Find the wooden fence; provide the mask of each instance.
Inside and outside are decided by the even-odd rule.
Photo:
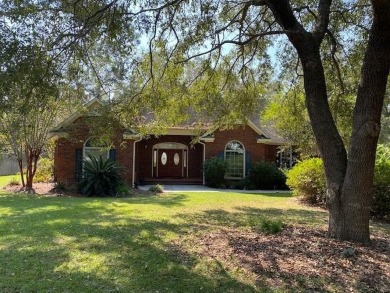
[[[8,154],[1,154],[0,152],[0,176],[5,175],[11,175],[15,174],[20,171],[19,170],[17,160]]]

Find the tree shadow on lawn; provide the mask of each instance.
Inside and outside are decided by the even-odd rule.
[[[173,245],[170,239],[187,233],[191,224],[173,224],[166,221],[141,220],[135,217],[120,218],[111,208],[102,205],[96,206],[83,200],[74,201],[80,204],[86,203],[81,210],[76,208],[76,203],[68,204],[62,200],[53,199],[49,201],[42,200],[36,203],[33,212],[28,213],[24,212],[25,202],[17,207],[14,215],[3,219],[0,223],[0,258],[2,262],[0,269],[0,292],[18,292],[22,291],[39,292],[45,291],[70,292],[109,292],[113,291],[128,292],[255,292],[254,287],[243,282],[238,278],[229,274],[224,269],[217,269],[216,261],[206,261],[190,254]]]
[[[264,192],[258,191],[260,192],[254,192],[248,191],[242,192],[238,191],[234,191],[234,192],[246,194],[251,195],[260,195],[264,197],[277,198],[292,198],[294,197],[291,192],[286,191],[274,192]]]
[[[103,198],[95,197],[69,197],[65,198],[61,197],[44,196],[38,195],[39,196],[33,195],[29,196],[16,194],[9,194],[0,196],[0,207],[9,209],[10,213],[31,211],[40,207],[49,208],[47,207],[52,206],[56,209],[70,208],[74,207],[76,208],[80,205],[92,206],[97,203],[96,207],[102,202],[107,202],[111,204],[138,204],[157,205],[171,207],[183,205],[183,202],[188,199],[188,195],[180,194],[171,194],[164,196],[155,195],[155,196],[117,198],[107,197]]]
[[[317,227],[326,225],[328,221],[328,215],[327,211],[313,210],[283,209],[271,208],[259,209],[261,208],[238,207],[235,212],[230,212],[223,210],[207,210],[201,213],[193,214],[181,214],[177,216],[184,219],[188,222],[198,223],[228,227],[253,228],[259,227],[264,219],[276,221],[280,220],[285,224],[303,225],[310,226],[317,226]]]
[[[142,197],[143,196],[137,197],[133,197],[125,198],[126,201],[130,203],[141,204],[168,206],[176,206],[183,205],[183,202],[188,200],[189,195],[168,193],[162,193],[164,194],[150,196]]]

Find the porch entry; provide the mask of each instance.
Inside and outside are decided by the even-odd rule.
[[[180,143],[170,142],[163,142],[165,143],[160,143],[153,146],[152,157],[153,164],[152,167],[152,178],[188,178],[188,146]]]

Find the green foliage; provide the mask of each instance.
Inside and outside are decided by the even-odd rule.
[[[377,146],[377,148],[375,165],[374,180],[374,185],[385,184],[390,184],[390,145],[387,145],[381,144]]]
[[[224,160],[221,158],[217,157],[213,157],[209,159],[207,159],[204,163],[203,168],[205,180],[206,185],[210,187],[217,187],[215,188],[221,187],[224,183],[224,178],[228,167],[228,163]]]
[[[118,186],[116,196],[119,197],[125,197],[134,195],[132,188],[127,185],[127,184],[123,182]]]
[[[341,255],[345,258],[349,258],[356,257],[356,249],[353,247],[348,247],[342,251]]]
[[[235,180],[229,179],[224,181],[227,183],[228,188],[232,189],[245,190],[252,190],[256,188],[251,184],[251,183],[248,177],[245,178],[237,180]]]
[[[149,189],[150,192],[159,193],[163,193],[164,189],[164,186],[159,184],[158,184],[151,186]]]
[[[8,183],[8,185],[17,186],[15,185],[20,185],[20,181],[19,179],[15,177],[11,177],[11,178]]]
[[[262,114],[262,118],[264,122],[273,125],[283,137],[294,143],[298,147],[301,157],[306,157],[319,156],[320,154],[316,144],[309,117],[308,112],[306,108],[304,90],[300,86],[296,86],[286,93],[280,92],[269,97],[268,101]],[[341,136],[344,142],[348,143],[352,125],[352,112],[354,105],[354,97],[351,95],[341,95],[336,98],[331,100],[330,107],[337,126]]]
[[[322,160],[318,158],[305,160],[300,162],[287,172],[287,184],[293,191],[294,195],[303,197],[303,199],[313,204],[325,205],[326,199],[326,182]],[[386,220],[390,220],[390,147],[385,145],[378,145],[375,168],[373,187],[373,196],[371,214],[374,218]]]
[[[79,192],[84,195],[89,196],[116,196],[118,188],[122,183],[121,175],[124,170],[124,168],[113,161],[108,159],[104,159],[100,156],[100,158],[90,157],[84,161],[84,169],[83,178],[80,182],[78,186]]]
[[[390,145],[378,145],[377,150],[375,167],[374,178],[373,199],[372,204],[372,208],[371,212],[374,217],[379,219],[390,220]]]
[[[292,189],[295,196],[299,196],[310,203],[315,204],[324,204],[326,201],[326,180],[322,161],[319,157],[306,160],[302,161],[295,165],[292,169],[287,172],[287,185]]]
[[[371,210],[371,213],[374,218],[379,219],[390,221],[390,185],[389,183],[387,184],[374,184],[373,191],[373,198]]]
[[[266,190],[279,189],[283,190],[287,188],[286,183],[286,178],[285,174],[272,163],[270,162],[257,162],[251,166],[249,173],[249,179],[250,185],[256,189],[264,189]]]
[[[298,150],[302,156],[317,155],[319,152],[314,139],[314,135],[312,131],[308,114],[305,104],[305,98],[302,90],[297,87],[287,93],[280,92],[269,97],[269,101],[266,106],[262,114],[262,118],[265,123],[272,124],[278,131],[281,135],[298,146]]]
[[[55,181],[54,189],[58,191],[67,191],[68,189],[68,187],[62,182],[58,182],[60,181],[56,182]]]
[[[54,163],[52,159],[48,158],[42,158],[38,161],[37,168],[34,178],[34,182],[49,182],[52,180],[53,176],[53,169]]]
[[[5,186],[9,184],[11,182],[20,184],[20,176],[16,175],[3,175],[5,176],[0,176],[0,189]]]
[[[282,221],[280,220],[272,220],[264,218],[264,219],[261,220],[260,227],[260,231],[266,234],[276,234],[282,231],[284,225]]]

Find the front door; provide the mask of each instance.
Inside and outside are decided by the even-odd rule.
[[[183,177],[183,159],[182,161],[183,154],[183,150],[179,149],[158,149],[158,177],[181,178]]]

